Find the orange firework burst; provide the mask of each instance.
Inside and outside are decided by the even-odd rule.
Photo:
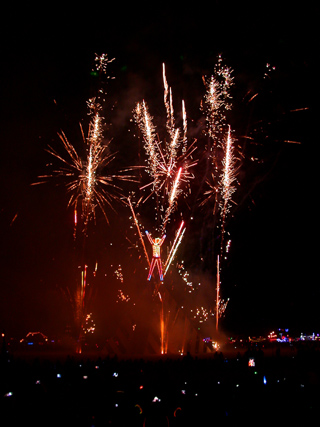
[[[61,167],[57,168],[50,174],[40,176],[41,181],[35,184],[43,182],[52,177],[62,177],[65,185],[67,189],[71,194],[69,199],[68,206],[74,206],[74,222],[76,227],[78,220],[78,206],[81,206],[81,218],[83,222],[83,231],[86,231],[89,221],[96,218],[96,208],[99,207],[107,221],[108,221],[105,205],[114,210],[114,201],[119,201],[122,196],[121,189],[117,182],[122,181],[134,181],[133,176],[126,174],[124,170],[117,173],[113,173],[107,169],[110,164],[116,157],[116,153],[110,153],[110,142],[105,142],[103,135],[103,126],[102,107],[96,98],[92,98],[87,103],[90,119],[88,137],[85,137],[81,124],[80,127],[84,148],[85,146],[84,155],[79,154],[74,145],[70,143],[64,132],[58,134],[64,149],[64,154],[61,154],[49,145],[47,151],[62,163]],[[105,72],[106,66],[110,62],[104,54],[103,56],[96,58],[97,70],[101,72]]]
[[[190,181],[194,176],[191,170],[198,162],[191,157],[196,149],[194,141],[188,146],[187,131],[187,116],[184,102],[182,102],[182,124],[181,128],[175,126],[174,113],[172,99],[172,92],[167,83],[164,63],[163,66],[164,102],[166,113],[166,128],[168,137],[161,141],[158,138],[152,117],[149,113],[148,107],[145,101],[137,104],[134,113],[134,119],[140,130],[144,143],[144,147],[147,155],[148,163],[146,169],[152,181],[140,188],[142,189],[151,188],[151,192],[144,200],[148,199],[150,195],[154,193],[166,202],[161,205],[160,211],[165,212],[162,218],[162,222],[161,231],[163,232],[174,208],[178,197],[182,190],[182,184],[189,186]]]
[[[230,89],[233,84],[232,70],[223,64],[223,61],[220,55],[214,69],[214,74],[209,77],[210,78],[202,77],[206,88],[206,93],[204,97],[204,102],[201,106],[205,114],[207,123],[208,133],[209,136],[213,142],[214,147],[219,144],[222,135],[224,134],[226,125],[226,112],[231,109],[231,100]]]
[[[232,196],[236,189],[235,184],[237,172],[236,165],[236,159],[234,153],[234,140],[232,137],[231,128],[227,124],[226,111],[231,109],[231,100],[230,89],[233,83],[232,70],[223,64],[221,56],[219,56],[212,76],[204,80],[206,91],[202,108],[206,115],[207,126],[209,139],[208,151],[211,164],[211,177],[206,182],[208,189],[203,193],[204,197],[200,205],[203,205],[210,200],[214,199],[214,208],[213,213],[216,214],[218,207],[220,212],[222,235],[223,242],[224,227],[227,214],[229,213]],[[221,148],[223,153],[222,161],[221,158]]]

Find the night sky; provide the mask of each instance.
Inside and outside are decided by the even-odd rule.
[[[108,71],[115,78],[108,83],[107,119],[112,150],[119,151],[116,164],[130,165],[133,158],[135,140],[132,129],[132,111],[136,102],[146,99],[154,116],[163,117],[162,63],[166,63],[167,79],[173,91],[177,112],[181,99],[185,99],[190,129],[201,145],[201,136],[196,133],[201,120],[200,101],[204,93],[202,75],[211,75],[218,54],[222,54],[225,63],[234,69],[233,107],[229,119],[240,144],[244,144],[243,135],[253,135],[258,144],[246,146],[246,155],[259,158],[258,162],[244,161],[238,175],[239,185],[227,226],[232,242],[228,258],[223,267],[222,295],[231,299],[221,326],[231,333],[265,333],[277,327],[284,327],[298,331],[320,331],[318,308],[320,293],[315,259],[318,229],[315,214],[317,203],[315,164],[317,139],[316,104],[317,88],[316,64],[318,48],[315,18],[320,12],[313,3],[266,2],[258,6],[239,1],[234,9],[226,2],[214,1],[209,5],[196,3],[174,11],[167,5],[151,6],[146,11],[141,7],[102,7],[89,5],[83,9],[67,10],[58,8],[43,12],[24,6],[24,10],[8,10],[3,14],[1,28],[1,168],[2,196],[0,200],[0,328],[19,337],[31,330],[40,330],[45,333],[58,334],[69,320],[68,305],[62,295],[64,289],[74,282],[74,270],[70,265],[76,265],[73,236],[72,209],[67,209],[68,197],[63,186],[56,186],[54,181],[38,186],[32,186],[39,175],[47,173],[46,163],[55,161],[45,151],[48,145],[59,147],[58,132],[62,129],[72,141],[79,137],[79,122],[87,123],[86,101],[93,95],[97,83],[91,74],[96,54],[106,53],[115,60]],[[124,252],[110,252],[110,241],[125,240],[128,212],[123,206],[116,206],[117,214],[110,213],[110,226],[100,213],[91,229],[90,244],[92,259],[98,259],[102,272],[112,257],[128,256],[128,266],[133,258]],[[200,234],[191,226],[184,239],[183,255],[197,263]],[[114,297],[108,283],[97,287],[100,314],[108,311],[108,301]],[[190,207],[201,225],[206,214],[194,206]],[[255,103],[246,102],[248,91],[260,93]],[[267,63],[276,68],[270,78],[263,79]],[[215,270],[206,266],[205,274],[211,276]],[[185,214],[185,204],[180,209]]]

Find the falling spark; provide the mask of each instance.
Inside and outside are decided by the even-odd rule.
[[[96,71],[100,71],[104,73],[104,74],[106,73],[108,64],[109,64],[115,60],[115,58],[114,58],[110,60],[109,59],[107,54],[97,55],[97,53],[95,57]]]
[[[288,140],[284,140],[285,143],[296,144],[300,144],[302,143],[298,141]]]
[[[87,314],[82,329],[85,335],[88,334],[93,334],[95,331],[95,324],[92,317],[92,313],[88,313],[90,314]]]
[[[114,273],[119,281],[122,283],[124,282],[123,274],[122,272],[122,268],[120,264],[117,269],[116,269]]]
[[[220,299],[219,301],[218,314],[219,318],[221,318],[225,312],[228,304],[230,300],[230,298],[229,298],[226,300]]]
[[[125,295],[123,291],[120,288],[118,291],[118,300],[116,301],[118,304],[118,301],[123,302],[129,303],[130,299],[129,295]]]
[[[184,262],[182,260],[181,264],[178,264],[178,272],[180,276],[185,283],[188,288],[188,293],[190,293],[195,290],[195,288],[192,281],[190,281],[189,277],[190,275],[184,266]]]
[[[11,221],[10,225],[11,227],[17,218],[18,216],[18,213],[16,213]]]

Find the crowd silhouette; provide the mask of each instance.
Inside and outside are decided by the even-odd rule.
[[[281,421],[306,424],[317,414],[319,402],[320,357],[318,343],[297,346],[294,352],[283,355],[277,350],[267,357],[260,347],[250,347],[243,353],[227,358],[220,352],[204,357],[195,357],[191,355],[133,359],[120,359],[116,357],[90,357],[68,356],[56,358],[44,355],[29,358],[10,355],[3,347],[0,368],[1,426],[21,426],[29,424],[35,426],[77,426],[81,427],[108,426],[194,426],[219,424],[237,426],[245,422],[250,425]]]

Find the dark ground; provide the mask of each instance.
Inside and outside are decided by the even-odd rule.
[[[23,425],[27,423],[34,425],[59,426],[75,425],[80,426],[190,426],[221,423],[236,426],[244,423],[264,425],[277,422],[288,422],[292,425],[309,425],[318,410],[320,370],[319,366],[320,356],[318,343],[308,342],[286,347],[275,345],[269,348],[242,347],[239,353],[235,349],[200,358],[190,356],[141,359],[121,359],[107,357],[46,355],[28,357],[10,356],[3,351],[0,368],[1,426]],[[248,367],[249,358],[254,358],[256,367]]]

